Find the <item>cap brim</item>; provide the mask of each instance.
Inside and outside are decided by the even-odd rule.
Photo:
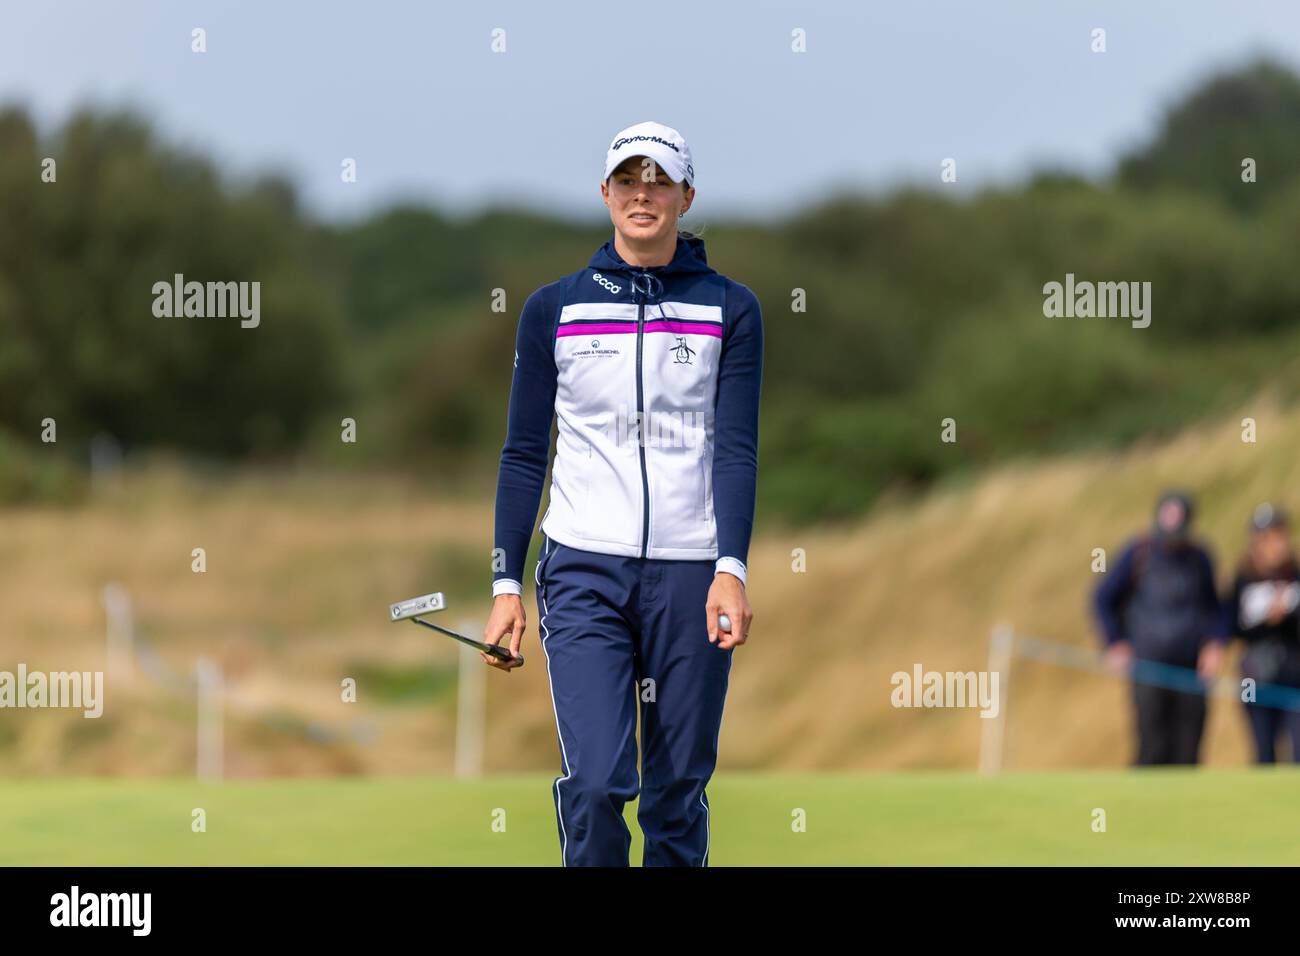
[[[607,160],[606,167],[603,179],[607,180],[618,167],[629,158],[644,157],[654,160],[657,165],[665,171],[670,179],[675,183],[680,183],[687,179],[684,169],[680,176],[674,176],[672,168],[678,164],[673,156],[664,152],[649,152],[644,146],[617,153],[613,158]]]

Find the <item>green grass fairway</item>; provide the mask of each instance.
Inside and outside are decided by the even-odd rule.
[[[873,774],[723,774],[710,787],[712,865],[882,865],[954,864],[1069,865],[1300,865],[1300,772],[1284,767],[1271,770],[1103,772],[1010,774],[990,779],[956,771]],[[548,775],[495,777],[473,783],[429,778],[293,780],[202,785],[186,780],[45,780],[0,782],[0,865],[559,865],[558,842]],[[198,806],[207,812],[207,833],[191,832],[191,811]],[[641,859],[634,804],[626,813],[633,830],[633,864]],[[1106,810],[1106,833],[1092,831],[1093,808]],[[806,811],[806,833],[791,830],[794,809]],[[493,813],[505,810],[505,832],[493,832]]]

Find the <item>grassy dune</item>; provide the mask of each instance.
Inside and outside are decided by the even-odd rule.
[[[235,697],[226,731],[228,776],[443,773],[453,766],[456,646],[419,629],[387,623],[387,602],[437,587],[450,593],[452,608],[442,620],[474,631],[485,618],[491,526],[490,489],[469,498],[402,481],[245,473],[204,476],[156,465],[128,475],[120,486],[72,508],[23,508],[0,511],[0,668],[97,669],[104,665],[102,584],[119,580],[133,593],[139,633],[177,673],[187,671],[200,653],[221,661]],[[1230,416],[1199,425],[1169,443],[1010,465],[942,489],[920,501],[886,503],[860,525],[787,531],[765,528],[761,513],[751,558],[752,639],[737,653],[721,744],[723,770],[837,770],[975,767],[982,722],[974,711],[894,709],[889,676],[916,663],[937,671],[984,668],[990,629],[1001,621],[1052,642],[1091,645],[1086,606],[1093,548],[1114,549],[1148,521],[1153,496],[1166,484],[1189,486],[1201,496],[1200,528],[1216,548],[1223,582],[1244,540],[1248,510],[1265,497],[1300,509],[1300,414],[1262,397]],[[98,722],[58,712],[6,712],[0,722],[0,774],[185,774],[193,767],[193,706],[138,678],[109,685],[107,714]],[[1011,769],[1120,767],[1130,756],[1129,711],[1123,686],[1109,678],[1018,660],[1011,673],[1006,758]],[[559,765],[544,662],[537,643],[536,604],[528,587],[530,665],[509,676],[489,674],[488,771],[548,771]],[[1211,765],[1246,763],[1245,720],[1232,701],[1215,701],[1204,751]],[[1239,420],[1248,414],[1257,420],[1258,442],[1242,443]],[[358,703],[340,701],[340,681],[358,679]],[[191,572],[192,548],[206,549],[207,572]],[[791,570],[795,548],[805,551],[806,573]]]

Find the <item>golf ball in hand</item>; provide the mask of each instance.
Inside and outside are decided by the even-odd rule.
[[[718,618],[718,626],[721,631],[731,632],[731,623],[727,614],[720,614]]]

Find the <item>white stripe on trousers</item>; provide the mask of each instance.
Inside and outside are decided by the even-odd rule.
[[[708,857],[711,840],[711,834],[709,824],[709,809],[705,799],[705,793],[702,789],[701,796],[701,802],[705,809],[706,815],[706,848],[701,863],[701,867],[706,867],[708,864]]]
[[[549,635],[545,622],[548,609],[540,576],[540,569],[543,561],[550,552],[552,542],[548,536],[545,554],[539,558],[535,573],[535,580],[542,603],[542,613],[538,627],[542,631],[541,644],[547,662],[548,682],[557,729],[557,735],[560,745],[564,770],[564,774],[553,781],[556,809],[561,832],[562,866],[567,867],[567,833],[563,821],[559,784],[572,776],[561,731],[557,707],[555,701],[550,659],[546,647],[546,640]]]

